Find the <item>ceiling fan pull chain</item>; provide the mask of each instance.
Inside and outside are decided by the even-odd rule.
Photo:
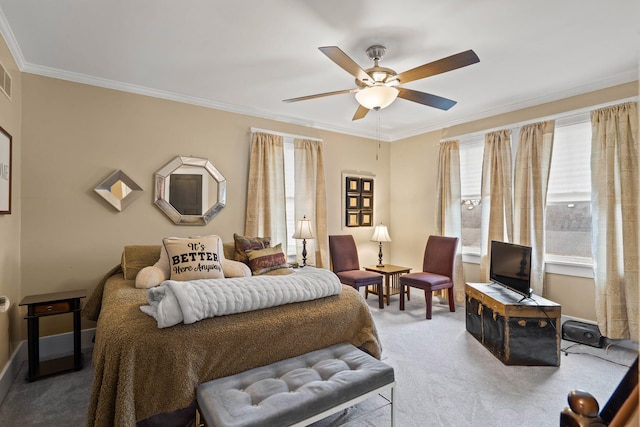
[[[376,132],[377,144],[376,161],[380,160],[379,159],[380,143],[380,110],[378,110],[376,111],[377,115],[377,130]]]

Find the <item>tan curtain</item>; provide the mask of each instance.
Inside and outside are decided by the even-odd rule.
[[[596,110],[591,113],[592,135],[591,167],[592,181],[592,232],[594,271],[594,278],[596,289],[596,315],[601,333],[610,339],[637,339],[639,332],[638,326],[639,308],[638,241],[639,237],[638,216],[638,193],[640,189],[638,183],[638,120],[635,103],[632,102]]]
[[[285,205],[286,207],[283,138],[277,135],[256,132],[253,135],[251,148],[244,235],[251,236],[271,237],[272,245],[281,244],[285,254],[287,249],[286,222]]]
[[[489,281],[489,250],[491,240],[512,241],[512,163],[510,130],[499,130],[485,135],[485,141],[482,170],[481,199],[481,261],[480,268],[481,280]]]
[[[520,244],[532,247],[531,274],[531,287],[536,295],[544,295],[544,287],[545,217],[548,182],[551,163],[555,121],[546,121],[523,126],[520,131],[520,138],[515,162],[514,177],[514,198],[513,202],[514,216],[514,243]]]
[[[464,301],[464,283],[462,257],[461,249],[462,245],[461,240],[461,193],[459,140],[442,142],[440,146],[437,180],[437,197],[436,228],[440,235],[459,238],[458,248],[454,273],[454,290],[455,300],[460,302]]]
[[[327,219],[323,145],[321,141],[294,139],[295,188],[295,221],[302,219],[303,215],[310,219],[316,238],[307,241],[308,263],[320,267],[329,268]],[[297,251],[299,255],[302,250],[302,245],[299,241]]]

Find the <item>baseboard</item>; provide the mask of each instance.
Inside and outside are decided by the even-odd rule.
[[[23,360],[26,360],[26,345],[23,346],[21,342],[13,353],[0,374],[0,403],[3,401],[15,379],[20,369]],[[20,354],[24,352],[24,355]]]
[[[68,355],[73,354],[73,332],[66,333],[48,336],[40,338],[40,360],[46,360]],[[89,351],[93,349],[93,340],[95,333],[95,328],[81,330],[81,351]],[[21,344],[27,347],[27,342],[22,340]],[[23,360],[26,360],[28,356],[26,352]]]
[[[22,365],[28,359],[27,340],[20,342],[0,374],[0,403],[3,401],[11,386],[16,379]],[[73,354],[73,332],[70,332],[61,334],[48,336],[40,338],[40,360],[46,360],[68,355]],[[93,339],[95,335],[95,328],[87,329],[81,331],[81,347],[82,351],[91,351],[93,348]]]

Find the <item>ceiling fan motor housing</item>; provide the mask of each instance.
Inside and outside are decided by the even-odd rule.
[[[369,47],[366,51],[367,54],[370,59],[375,61],[379,61],[384,55],[386,51],[385,47],[381,45],[374,45]]]
[[[356,85],[362,88],[385,84],[388,86],[395,86],[399,84],[399,80],[395,79],[397,73],[392,69],[379,66],[378,62],[384,55],[386,51],[385,47],[381,45],[374,45],[369,47],[366,51],[369,58],[374,61],[374,66],[363,71],[371,77],[371,80],[363,81],[357,78],[355,79]]]

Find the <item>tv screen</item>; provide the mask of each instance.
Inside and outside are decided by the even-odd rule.
[[[531,247],[498,241],[491,241],[490,266],[490,280],[514,291],[526,297],[531,297],[530,281],[531,265]]]

